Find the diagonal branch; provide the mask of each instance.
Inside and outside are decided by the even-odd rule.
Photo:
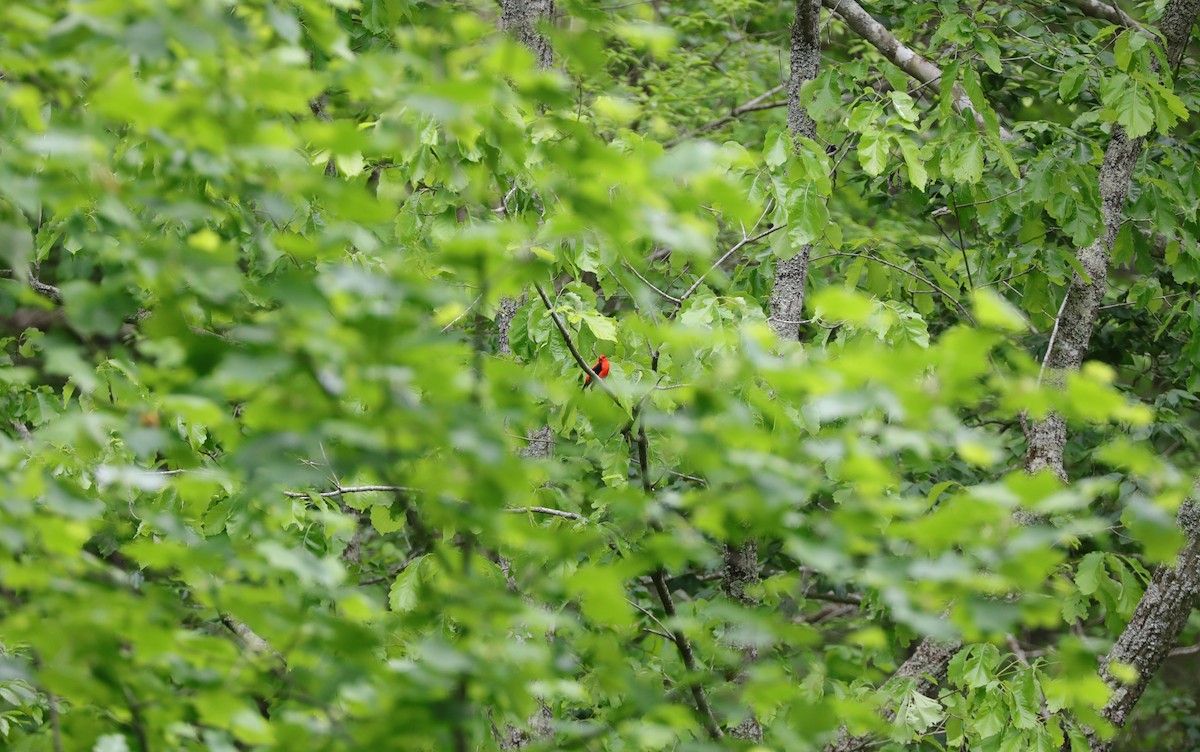
[[[1071,4],[1075,6],[1085,15],[1102,20],[1127,28],[1146,31],[1145,27],[1126,13],[1117,5],[1110,5],[1100,0],[1070,0]]]
[[[876,20],[854,0],[822,0],[824,6],[842,18],[851,29],[874,47],[887,59],[917,81],[940,93],[941,89],[942,69],[898,40],[885,26]],[[970,110],[978,127],[982,130],[985,126],[983,115],[976,111],[964,89],[956,82],[950,92],[955,110],[961,114]],[[999,130],[1001,139],[1008,141],[1016,139],[1012,133],[1001,126]]]
[[[313,496],[323,498],[330,498],[348,494],[372,492],[412,492],[417,489],[402,486],[380,485],[363,485],[365,486],[338,487],[330,491],[316,493],[308,492],[284,491],[284,495],[290,498],[308,498]]]
[[[559,317],[544,289],[538,282],[534,286],[573,357],[581,369],[620,407],[624,408],[619,398],[609,385],[596,374],[583,358],[574,343],[566,327]]]
[[[537,506],[529,506],[527,507],[521,507],[505,508],[504,511],[508,513],[525,513],[530,514],[535,513],[542,514],[580,521],[585,519],[581,514],[552,508]]]
[[[718,723],[701,684],[696,680],[697,664],[692,646],[687,637],[677,626],[668,630],[687,671],[692,675],[689,679],[690,689],[707,731],[712,739],[721,739],[724,735]],[[677,612],[667,584],[665,571],[659,568],[650,577],[668,619],[677,619]]]

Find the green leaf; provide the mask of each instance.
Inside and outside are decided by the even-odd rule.
[[[595,337],[599,340],[617,342],[617,333],[616,324],[613,320],[593,311],[585,311],[580,314],[584,322]]]
[[[1070,102],[1079,97],[1088,81],[1088,68],[1084,66],[1076,66],[1066,71],[1059,80],[1059,94],[1064,102]]]
[[[1018,332],[1025,331],[1028,326],[1023,316],[1019,310],[991,288],[980,288],[973,293],[974,311],[975,318],[980,325],[993,327],[1010,332]]]
[[[795,187],[789,193],[789,218],[788,234],[794,245],[806,245],[814,243],[821,238],[829,219],[829,215],[825,200],[819,193],[816,186],[808,184]]]
[[[570,588],[573,595],[579,599],[584,615],[597,624],[615,628],[627,628],[634,623],[633,611],[627,603],[625,589],[619,573],[613,568],[587,566],[579,569],[570,579]]]
[[[1075,581],[1078,590],[1085,595],[1091,595],[1097,592],[1101,578],[1105,576],[1104,562],[1105,556],[1103,552],[1091,552],[1083,557],[1077,566]]]
[[[919,113],[916,109],[914,100],[910,95],[903,91],[892,90],[888,92],[888,96],[897,112],[904,121],[909,122],[916,122],[919,118]]]
[[[421,582],[427,578],[425,572],[429,558],[423,554],[410,562],[408,566],[395,577],[389,590],[389,606],[392,611],[399,613],[411,612],[418,605]]]
[[[858,146],[858,157],[860,164],[868,175],[875,176],[882,174],[887,164],[887,160],[890,150],[891,133],[874,129],[869,129],[861,135]]]
[[[1136,36],[1140,37],[1140,33],[1134,30],[1125,30],[1117,39],[1114,46],[1113,52],[1115,60],[1119,69],[1123,71],[1128,71],[1133,51],[1130,42],[1132,37]]]
[[[763,152],[765,164],[770,168],[776,168],[786,163],[791,150],[787,133],[781,129],[775,128],[767,135]]]
[[[928,181],[928,176],[920,150],[916,143],[905,135],[898,138],[898,142],[908,173],[909,182],[919,190],[924,191]]]
[[[1125,129],[1130,138],[1139,138],[1148,134],[1153,128],[1155,121],[1154,111],[1150,104],[1149,99],[1144,89],[1139,86],[1132,86],[1124,90],[1115,104],[1116,116],[1116,122]]]

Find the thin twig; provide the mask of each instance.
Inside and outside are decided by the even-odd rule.
[[[665,299],[678,305],[682,300],[667,293],[660,289],[648,280],[633,267],[626,262],[622,262],[622,266],[639,278],[640,280]]]
[[[1021,185],[1008,192],[995,196],[977,201],[965,203],[957,204],[958,208],[962,208],[989,203],[1001,199],[1018,192],[1025,186]]]
[[[1102,311],[1137,304],[1141,301],[1126,300],[1128,301],[1100,306],[1098,310]],[[1189,293],[1179,293],[1175,294],[1152,297],[1148,302],[1156,300],[1169,300],[1191,294]]]
[[[786,84],[780,84],[739,106],[731,108],[726,115],[665,142],[664,147],[669,148],[689,138],[718,128],[734,120],[742,114],[769,109],[787,106],[787,100],[782,100],[764,103],[765,99],[783,90]]]
[[[333,490],[319,493],[306,492],[284,491],[284,495],[291,498],[308,498],[313,496],[327,498],[349,494],[371,492],[413,492],[417,490],[409,487],[382,485],[367,485],[365,486],[339,487]]]
[[[478,302],[482,297],[484,293],[480,293],[461,313],[441,329],[442,332],[446,332],[455,324],[465,316]]]
[[[779,225],[768,229],[751,237],[745,237],[731,248],[722,256],[707,270],[702,274],[698,278],[688,290],[680,297],[678,305],[680,305],[695,292],[709,273],[722,264],[732,255],[745,246],[770,235],[786,227],[786,225]]]
[[[975,286],[965,247],[962,230],[962,221],[958,206],[953,197],[952,191],[949,197],[955,214],[957,226],[957,232],[959,240],[958,245],[962,256],[968,279],[970,289],[974,290]]]
[[[1003,279],[990,282],[980,285],[980,289],[999,284],[1006,284],[1010,281],[1025,275],[1035,270],[1032,266],[1031,268]],[[1010,289],[1012,289],[1010,285]]]
[[[505,508],[504,512],[513,513],[534,513],[543,514],[581,521],[585,519],[581,514],[552,508],[537,506],[527,506],[529,507]]]
[[[1059,329],[1062,316],[1070,296],[1069,288],[1064,297],[1056,316],[1047,347],[1047,349],[1040,368],[1037,383],[1040,386],[1044,373],[1053,351]]]

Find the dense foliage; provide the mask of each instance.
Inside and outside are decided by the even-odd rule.
[[[1063,3],[868,3],[885,30],[941,67],[936,86],[916,80],[834,12],[820,13],[820,71],[791,94],[816,125],[811,139],[785,121],[795,4],[760,0],[613,2],[516,2],[364,0],[10,0],[0,5],[0,366],[0,738],[12,750],[305,749],[819,749],[855,733],[893,749],[1090,750],[1119,731],[1102,708],[1137,668],[1102,660],[1134,614],[1157,567],[1174,565],[1190,531],[1175,522],[1197,468],[1200,246],[1196,58],[1170,65],[1156,27],[1166,2],[1129,3],[1126,26]],[[1101,163],[1111,139],[1144,137],[1083,368],[1056,368],[1047,353],[1066,331],[1064,295],[1093,279],[1082,249],[1106,242]],[[1200,743],[1194,616],[1116,744],[1128,749],[1183,749]],[[802,252],[809,261],[797,342],[776,335],[768,304],[778,265]],[[1064,471],[1026,472],[1026,423],[1065,417]],[[893,674],[927,637],[946,651],[941,671]],[[597,354],[613,362],[599,388],[579,389]],[[520,10],[534,26],[512,34]]]

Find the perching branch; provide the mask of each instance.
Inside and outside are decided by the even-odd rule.
[[[562,337],[570,352],[581,369],[620,407],[624,407],[616,394],[606,382],[597,375],[582,357],[572,339],[569,332],[555,311],[551,302],[545,291],[539,283],[535,283],[534,286]]]

